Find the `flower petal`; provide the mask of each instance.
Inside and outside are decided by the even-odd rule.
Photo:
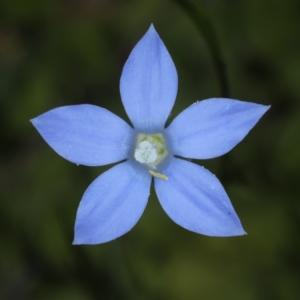
[[[269,108],[271,106],[266,106],[252,103],[229,99],[216,98],[200,101],[190,106],[178,115],[166,130],[173,153],[173,154],[185,157],[199,159],[207,159],[221,156],[229,151],[244,138],[247,134]]]
[[[95,180],[88,188],[84,194],[79,206],[77,213],[75,228],[75,236],[73,244],[96,244],[110,241],[124,234],[134,227],[141,216],[146,206],[149,195],[151,180],[151,176],[144,168],[138,168],[128,161],[115,166],[104,173]]]
[[[223,187],[217,178],[210,172],[204,168],[192,163],[179,159],[175,158],[170,161],[169,166],[164,170],[164,174],[167,175],[169,180],[163,180],[155,177],[155,189],[159,200],[164,210],[174,222],[188,230],[198,233],[211,236],[233,236],[245,234],[239,219],[235,212],[227,195]]]
[[[130,144],[133,138],[133,129],[119,117],[105,109],[97,106],[85,104],[85,105],[64,106],[49,111],[31,120],[33,124],[45,140],[57,153],[66,159],[77,164],[92,166],[98,166],[113,163],[127,158]]]
[[[173,62],[165,46],[156,31],[152,24],[147,32],[134,48],[124,66],[120,83],[120,90],[124,107],[135,128],[140,131],[145,132],[162,130],[174,104],[177,92],[177,87],[178,83],[177,72]]]

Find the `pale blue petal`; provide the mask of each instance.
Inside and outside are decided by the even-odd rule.
[[[97,106],[85,104],[86,105],[79,105],[60,107],[49,111],[31,120],[33,124],[45,140],[57,153],[66,159],[77,164],[92,166],[98,166],[113,163],[127,158],[130,146],[132,143],[134,130],[131,127],[116,115],[103,108]]]
[[[216,98],[200,101],[190,106],[178,115],[166,130],[166,131],[173,154],[188,158],[203,159],[207,159],[221,156],[229,151],[244,138],[257,122],[270,107],[253,103],[245,102],[229,99]]]
[[[177,92],[177,86],[178,82],[177,73],[173,62],[165,46],[156,31],[152,24],[147,32],[133,49],[123,69],[120,84],[120,91],[124,107],[128,115],[136,130],[144,132],[150,132],[162,130],[174,104]]]
[[[159,200],[164,210],[174,222],[186,229],[198,233],[211,236],[233,236],[246,234],[243,229],[239,219],[235,212],[227,195],[223,187],[217,178],[210,172],[204,168],[192,163],[180,159],[174,158],[170,163],[168,167],[164,170],[164,174],[168,176],[168,180],[155,178],[155,189]]]
[[[97,244],[110,241],[124,234],[133,228],[141,216],[146,206],[150,190],[151,176],[146,169],[138,168],[128,161],[115,166],[104,173],[95,180],[88,188],[84,194],[79,206],[77,213],[75,228],[75,236],[73,244]]]

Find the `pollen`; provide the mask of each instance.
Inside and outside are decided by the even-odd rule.
[[[138,162],[143,163],[154,163],[157,158],[157,151],[156,149],[150,142],[146,141],[142,141],[138,146],[135,151],[135,157]]]
[[[157,165],[161,163],[168,155],[169,153],[166,147],[165,141],[163,133],[155,133],[151,134],[139,133],[136,138],[136,145],[133,154],[135,161],[136,161],[144,165],[148,168],[155,169]]]

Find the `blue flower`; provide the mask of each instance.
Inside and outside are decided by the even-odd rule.
[[[74,244],[96,244],[110,241],[126,233],[133,228],[141,216],[147,204],[152,176],[159,201],[165,211],[174,222],[188,230],[210,236],[234,236],[246,234],[222,185],[214,175],[204,168],[181,158],[198,159],[209,159],[225,154],[241,141],[269,108],[268,106],[228,99],[216,98],[196,102],[179,114],[166,129],[165,124],[176,99],[178,81],[177,74],[173,61],[152,24],[149,29],[132,51],[123,69],[120,84],[120,89],[123,105],[132,123],[133,128],[117,116],[103,108],[88,104],[59,107],[30,120],[45,140],[59,155],[76,164],[91,166],[99,166],[120,162],[98,177],[85,192],[79,206],[76,219]]]

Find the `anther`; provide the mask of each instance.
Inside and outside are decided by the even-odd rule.
[[[160,178],[166,180],[168,180],[168,177],[166,175],[159,173],[152,171],[154,170],[149,170],[149,173],[155,177]]]

